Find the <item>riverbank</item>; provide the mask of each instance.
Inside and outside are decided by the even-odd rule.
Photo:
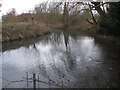
[[[41,36],[51,33],[51,32],[63,30],[63,26],[61,24],[51,25],[50,24],[48,25],[42,23],[40,24],[25,23],[21,22],[23,23],[6,24],[1,27],[3,27],[2,30],[2,42],[7,42],[16,40],[20,40],[26,38]],[[94,37],[99,40],[99,41],[103,43],[112,44],[120,46],[120,38],[112,36],[108,36],[100,34],[97,33],[97,28],[95,26],[91,25],[88,23],[83,22],[81,23],[79,24],[81,25],[71,26],[67,29],[66,30],[70,33],[75,34],[86,35],[86,34],[90,36]]]
[[[62,27],[63,26],[59,24],[55,26],[51,25],[49,25],[45,26],[47,25],[43,23],[41,24],[35,24],[29,23],[25,23],[21,22],[23,23],[16,23],[10,24],[6,24],[2,26],[2,42],[13,41],[14,40],[18,40],[31,37],[35,37],[47,34],[51,32],[56,29],[58,29]]]
[[[6,42],[11,41],[18,40],[26,38],[35,37],[47,34],[54,31],[55,30],[63,29],[63,25],[59,23],[54,24],[38,23],[34,23],[30,22],[28,23],[24,22],[21,22],[17,23],[13,23],[3,24],[2,27],[2,42]],[[84,20],[84,22],[82,22],[78,25],[73,25],[71,26],[70,24],[69,28],[65,29],[67,30],[70,31],[74,30],[72,31],[80,29],[81,30],[85,30],[89,28],[90,28],[91,25],[88,23],[87,24]]]
[[[105,44],[108,45],[113,45],[120,46],[120,37],[116,37],[111,35],[103,35],[98,33],[97,30],[96,26],[91,25],[90,27],[90,25],[88,26],[89,25],[85,26],[85,28],[84,27],[83,25],[82,28],[84,28],[84,29],[81,29],[81,28],[82,27],[78,28],[74,29],[74,27],[69,28],[68,33],[72,33],[74,35],[85,35],[93,37],[98,41],[100,41],[100,42]],[[101,27],[101,29],[102,29],[102,28]]]
[[[91,36],[96,38],[96,39],[102,43],[106,43],[110,45],[110,44],[114,45],[112,44],[119,46],[120,46],[120,37],[116,37],[111,35],[107,35],[99,34],[97,31],[97,27],[94,26],[92,27],[87,30],[86,31],[87,34]],[[99,28],[99,30],[102,30],[102,28]]]

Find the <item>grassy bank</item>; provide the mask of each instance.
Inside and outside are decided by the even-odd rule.
[[[68,32],[69,30],[69,33],[71,33],[75,35],[77,34],[78,35],[85,35],[93,37],[98,41],[100,41],[100,42],[105,44],[108,45],[113,45],[120,46],[120,37],[118,37],[110,35],[107,35],[103,34],[105,35],[98,33],[98,27],[91,25],[91,26],[87,24],[83,24],[85,25],[81,27],[83,28],[79,27],[75,29],[73,28],[75,27],[69,28]],[[99,27],[99,31],[101,29],[102,31],[102,28]]]
[[[35,24],[22,22],[23,23],[19,23],[7,24],[3,24],[2,29],[2,42],[13,41],[13,40],[17,40],[30,37],[35,37],[50,33],[52,31],[56,29],[57,27],[57,29],[62,27],[62,25],[58,24],[54,26],[55,25],[49,25],[45,26],[47,25],[43,23],[39,24]]]
[[[98,31],[98,27],[94,26],[92,27],[87,30],[86,31],[87,34],[92,36],[96,38],[95,39],[99,40],[100,42],[110,44],[108,45],[112,44],[113,46],[113,44],[119,46],[120,46],[120,37],[116,37],[111,35],[107,35],[103,34],[105,35],[98,33],[97,29]],[[100,28],[99,26],[99,30],[102,30],[104,28]]]
[[[22,39],[24,38],[35,37],[47,34],[54,31],[55,30],[63,29],[63,25],[59,23],[50,24],[42,23],[34,23],[30,22],[28,23],[24,22],[21,22],[17,23],[11,23],[3,24],[2,27],[2,42],[4,42],[16,40]],[[82,22],[77,25],[69,25],[69,26],[66,30],[72,31],[74,32],[76,30],[80,30],[78,29],[83,30],[85,30],[89,28],[90,28],[91,25],[89,23],[85,22]]]
[[[3,23],[2,30],[2,42],[12,41],[14,40],[18,40],[26,38],[41,36],[47,34],[48,34],[54,31],[54,30],[58,30],[64,27],[60,24],[53,25],[51,24],[47,24],[47,25],[43,23],[36,24],[21,22],[23,23],[4,24]],[[118,45],[120,46],[120,38],[114,36],[110,36],[109,34],[109,36],[100,34],[97,33],[97,28],[95,26],[91,25],[90,24],[85,22],[81,22],[80,25],[75,25],[68,27],[70,28],[65,29],[71,33],[76,34],[84,35],[88,34],[87,35],[95,37],[95,39],[97,39],[102,42],[105,43],[113,44]]]

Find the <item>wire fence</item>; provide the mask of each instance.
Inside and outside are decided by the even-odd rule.
[[[32,77],[29,77],[28,72],[26,72],[26,77],[21,77],[24,79],[19,80],[15,80],[13,81],[5,79],[5,78],[0,77],[1,78],[3,79],[1,80],[4,80],[9,83],[3,87],[3,89],[6,88],[8,88],[9,85],[16,83],[22,82],[26,82],[27,84],[27,88],[29,88],[29,83],[32,83],[33,85],[34,90],[36,90],[36,88],[40,88],[40,83],[46,84],[49,88],[51,88],[55,86],[55,87],[62,88],[67,88],[67,86],[63,85],[63,81],[62,83],[58,83],[49,78],[48,82],[47,82],[40,80],[39,74],[37,74],[33,73]]]

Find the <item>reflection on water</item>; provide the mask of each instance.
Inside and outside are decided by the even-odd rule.
[[[25,80],[26,75],[26,71],[28,73],[28,77],[32,77],[33,73],[37,74],[36,78],[37,77],[39,76],[39,80],[44,81],[39,83],[39,86],[37,83],[37,87],[43,88],[44,87],[72,87],[72,88],[77,87],[118,87],[119,84],[118,79],[118,68],[111,65],[109,65],[108,59],[105,53],[107,52],[99,44],[95,43],[95,42],[94,38],[90,37],[82,36],[76,36],[75,38],[67,33],[63,32],[61,33],[54,33],[48,36],[46,40],[46,37],[41,40],[37,40],[37,42],[33,43],[26,46],[22,46],[18,48],[9,50],[2,52],[3,58],[3,87],[14,88],[19,88],[24,87],[22,88],[30,87],[28,88],[33,87],[32,83],[30,82],[26,83],[26,81],[22,82],[17,82],[9,84],[9,81]],[[49,82],[50,82],[50,80],[55,83],[57,84],[55,85],[49,83],[49,85],[45,84]],[[109,63],[114,62],[113,60]],[[116,64],[116,63],[118,62],[113,63]],[[45,82],[47,82],[46,83],[42,83]]]

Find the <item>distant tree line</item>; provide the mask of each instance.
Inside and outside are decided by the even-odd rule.
[[[44,2],[39,4],[35,6],[34,11],[33,9],[32,13],[23,13],[19,15],[17,15],[15,9],[13,9],[7,13],[8,14],[2,16],[3,22],[4,23],[9,23],[14,22],[12,23],[21,22],[25,22],[29,23],[30,22],[38,24],[41,23],[45,23],[47,27],[49,24],[53,24],[53,25],[61,23],[62,25],[63,23],[64,28],[66,28],[72,25],[78,25],[81,23],[79,22],[85,21],[93,25],[100,27],[100,29],[98,29],[98,32],[103,34],[110,35],[120,36],[120,29],[119,31],[120,23],[120,14],[119,16],[120,8],[120,2],[91,2],[93,1],[85,2],[68,2],[62,1],[64,2]],[[101,28],[102,26],[102,30]]]
[[[72,25],[76,24],[80,24],[78,23],[80,22],[87,19],[91,19],[90,12],[91,11],[88,11],[82,10],[83,4],[82,2],[55,2],[44,2],[42,3],[41,3],[35,6],[34,10],[33,10],[31,14],[31,12],[27,13],[23,13],[19,15],[15,14],[17,13],[15,9],[14,8],[7,12],[7,14],[2,16],[3,23],[8,23],[25,22],[29,22],[34,21],[35,23],[39,23],[43,22],[47,24],[53,24],[60,23],[65,24],[63,25],[67,27],[69,25],[74,24]],[[88,5],[84,6],[87,7],[87,6]]]

